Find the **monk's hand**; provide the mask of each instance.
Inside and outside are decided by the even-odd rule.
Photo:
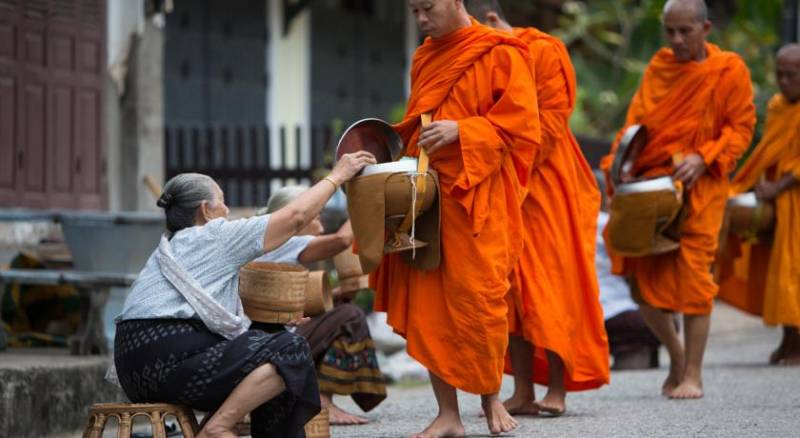
[[[781,191],[781,185],[776,180],[775,182],[769,181],[763,181],[755,186],[754,191],[758,199],[768,201],[775,199],[779,195]]]
[[[703,158],[699,154],[694,153],[687,155],[681,163],[677,165],[673,177],[678,180],[682,181],[687,189],[692,187],[696,182],[705,172],[707,167]]]
[[[425,149],[430,156],[443,147],[456,142],[459,138],[459,127],[457,121],[447,120],[441,120],[433,122],[427,126],[421,128],[418,144],[419,147]]]
[[[342,155],[337,162],[330,174],[329,178],[333,179],[336,184],[340,185],[348,181],[361,171],[365,166],[375,164],[377,162],[375,158],[371,153],[364,151],[358,151],[358,152]]]

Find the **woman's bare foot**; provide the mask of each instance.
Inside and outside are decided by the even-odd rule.
[[[695,379],[686,378],[667,396],[671,399],[698,399],[704,396],[702,385],[702,381]]]
[[[238,434],[234,431],[230,429],[226,429],[209,424],[200,431],[196,438],[238,438]]]
[[[329,415],[329,423],[332,425],[361,425],[369,423],[369,419],[346,412],[334,404],[330,404],[327,408]]]
[[[566,392],[560,391],[548,390],[546,396],[541,400],[535,403],[541,413],[546,413],[555,416],[563,415],[566,411],[566,402],[565,404]]]
[[[369,423],[369,419],[346,412],[334,404],[332,400],[332,394],[323,393],[320,395],[321,407],[327,409],[329,414],[329,423],[332,425],[360,425]]]
[[[679,386],[683,377],[683,368],[684,367],[672,364],[669,373],[662,386],[662,395],[667,397],[671,397],[676,388]]]
[[[481,396],[482,407],[487,419],[487,423],[490,433],[495,434],[508,432],[518,427],[517,421],[510,415],[497,395],[485,395]]]
[[[440,438],[461,437],[465,436],[465,430],[460,418],[439,414],[429,426],[423,431],[412,436],[412,438]]]

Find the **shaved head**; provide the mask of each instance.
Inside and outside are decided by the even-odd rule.
[[[777,54],[776,67],[776,78],[781,92],[787,100],[793,103],[800,101],[800,44],[788,44],[781,48]]]
[[[704,0],[668,0],[663,9],[663,16],[674,10],[691,10],[696,20],[700,22],[704,22],[708,20],[708,9]]]
[[[800,60],[800,43],[792,43],[784,46],[778,51],[777,58],[780,59],[784,59],[796,62]]]
[[[502,19],[506,20],[499,2],[499,0],[466,0],[465,4],[469,13],[478,20],[485,23],[488,13],[494,13]]]
[[[408,4],[412,14],[419,28],[424,34],[433,38],[438,38],[464,27],[467,27],[471,25],[470,19],[462,0],[408,0]]]
[[[673,52],[676,61],[681,62],[701,61],[707,57],[705,43],[711,31],[711,23],[708,19],[706,6],[704,0],[669,0],[664,7],[662,18],[662,25],[666,39]]]

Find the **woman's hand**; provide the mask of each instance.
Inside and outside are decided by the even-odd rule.
[[[311,318],[309,317],[301,317],[301,318],[294,320],[291,321],[286,324],[286,326],[295,327],[297,327],[305,324],[311,320]]]
[[[428,154],[432,155],[441,148],[456,142],[459,138],[459,127],[457,121],[447,120],[442,120],[431,123],[427,126],[421,128],[418,143],[418,147],[425,149]]]
[[[329,177],[333,179],[338,185],[340,185],[350,180],[366,166],[369,165],[376,164],[377,162],[374,156],[370,153],[366,151],[359,151],[351,154],[344,154],[337,162]]]

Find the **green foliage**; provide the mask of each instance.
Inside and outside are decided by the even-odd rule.
[[[562,38],[569,47],[576,70],[579,84],[578,103],[571,121],[573,130],[579,134],[601,138],[611,138],[622,125],[629,102],[637,88],[647,62],[663,44],[660,17],[665,0],[576,0],[565,2],[558,28],[553,33]],[[751,71],[759,114],[763,113],[767,100],[776,90],[774,75],[774,54],[780,42],[779,36],[782,10],[782,0],[735,0],[735,8],[717,8],[713,11],[715,27],[710,40],[725,49],[737,52],[744,58]]]

